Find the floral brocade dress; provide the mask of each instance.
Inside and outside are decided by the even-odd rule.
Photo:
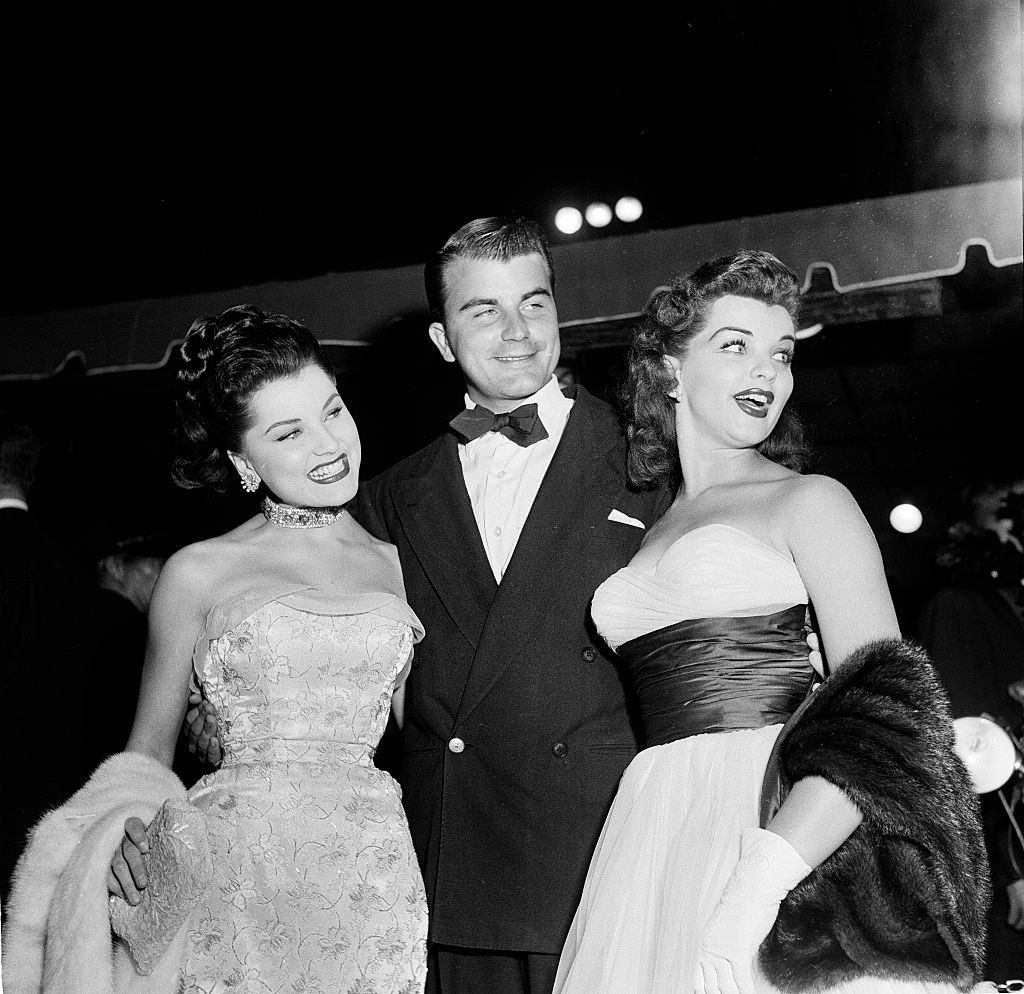
[[[426,972],[427,907],[425,893],[396,782],[373,765],[374,750],[385,728],[395,682],[401,679],[423,627],[405,601],[391,594],[364,594],[338,603],[329,590],[276,587],[249,591],[214,607],[193,661],[198,681],[218,711],[223,760],[220,769],[201,778],[190,791],[190,801],[207,814],[216,873],[203,906],[194,910],[182,976],[182,992],[301,992],[309,994],[410,994],[423,991]]]

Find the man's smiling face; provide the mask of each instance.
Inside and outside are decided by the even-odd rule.
[[[468,394],[473,401],[498,413],[511,410],[524,398],[536,392],[548,382],[558,362],[560,347],[558,321],[547,264],[541,254],[528,254],[504,261],[461,257],[452,261],[445,270],[445,321],[430,324],[430,337],[447,362],[457,362],[465,379]]]

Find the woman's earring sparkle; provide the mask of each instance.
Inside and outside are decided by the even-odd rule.
[[[243,489],[248,493],[255,493],[259,487],[261,481],[258,475],[252,469],[247,469],[240,474],[240,483]]]
[[[670,399],[673,403],[679,404],[679,397],[676,391],[678,390],[678,375],[675,367],[667,356],[663,358],[664,368],[673,381],[674,385],[672,389],[665,391],[665,396]]]

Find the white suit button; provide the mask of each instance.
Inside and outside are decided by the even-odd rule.
[[[448,747],[451,752],[457,754],[462,753],[465,748],[465,743],[460,737],[454,737],[449,740]]]

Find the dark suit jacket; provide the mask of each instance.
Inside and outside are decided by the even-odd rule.
[[[0,508],[0,693],[7,705],[2,725],[4,754],[8,757],[3,770],[4,814],[0,822],[0,890],[6,901],[9,876],[25,843],[27,832],[46,810],[63,802],[79,787],[99,758],[88,731],[97,718],[82,705],[92,674],[93,644],[90,620],[92,590],[86,578],[63,555],[54,541],[41,529],[32,512]]]
[[[595,587],[634,556],[645,531],[607,518],[613,508],[650,526],[669,502],[667,491],[640,493],[627,489],[624,477],[625,447],[613,411],[580,387],[569,421],[500,586],[493,580],[466,489],[454,435],[445,435],[366,484],[359,494],[359,519],[372,533],[398,546],[409,601],[426,627],[426,638],[417,646],[407,687],[401,776],[404,801],[430,900],[432,941],[466,947],[558,953],[574,913],[590,858],[621,773],[637,750],[636,722],[629,708],[622,674],[589,620],[589,606]]]

